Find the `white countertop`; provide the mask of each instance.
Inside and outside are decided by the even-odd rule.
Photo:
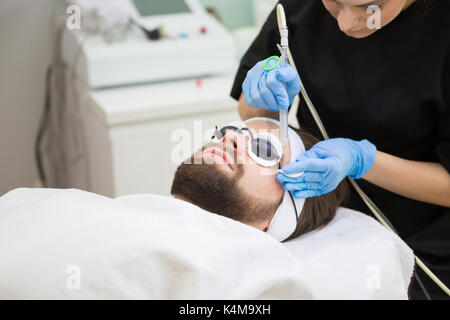
[[[234,79],[234,74],[229,75],[219,76],[208,78],[201,78],[201,85],[197,85],[197,80],[193,79],[181,80],[170,82],[97,90],[90,91],[89,97],[92,103],[90,104],[95,110],[95,111],[108,126],[113,126],[133,122],[152,121],[166,118],[177,117],[199,113],[223,111],[237,108],[237,102],[229,96]]]

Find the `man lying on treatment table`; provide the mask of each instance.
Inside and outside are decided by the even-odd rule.
[[[398,290],[398,283],[403,280],[405,293],[399,292],[398,297],[408,292],[412,277],[413,253],[395,234],[386,230],[373,219],[361,213],[342,207],[348,195],[349,188],[344,180],[332,193],[306,199],[296,199],[277,182],[275,177],[279,169],[296,159],[319,140],[304,131],[289,129],[289,143],[283,147],[279,142],[279,125],[277,121],[265,118],[253,118],[244,123],[236,122],[217,130],[213,142],[205,146],[180,165],[175,174],[171,191],[175,198],[189,202],[207,211],[233,219],[266,232],[282,242],[303,263],[307,275],[319,294],[319,298],[380,298],[388,296],[396,297],[392,291],[394,287]]]
[[[370,217],[343,207],[348,191],[345,181],[332,193],[304,200],[291,197],[274,178],[278,170],[296,159],[318,140],[306,133],[289,130],[289,144],[283,147],[279,141],[278,124],[275,120],[254,118],[244,123],[233,123],[216,131],[214,140],[177,169],[172,188],[174,197],[150,194],[134,194],[112,198],[76,189],[17,188],[0,197],[0,299],[384,299],[407,299],[414,268],[414,253],[401,239]]]

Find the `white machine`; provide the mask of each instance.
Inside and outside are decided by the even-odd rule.
[[[53,74],[52,111],[50,131],[55,133],[48,145],[51,152],[47,181],[49,186],[60,188],[77,188],[112,197],[138,193],[151,193],[168,195],[175,170],[181,161],[201,146],[203,134],[215,125],[222,126],[239,118],[235,102],[229,95],[237,65],[234,41],[230,33],[202,8],[196,0],[65,0],[82,8],[81,12],[87,16],[79,30],[69,30],[65,25],[59,46],[62,59],[57,59]],[[105,36],[105,32],[114,31],[124,25],[125,37],[118,37],[112,41]],[[144,30],[156,30],[161,25],[164,36],[157,40],[150,40]],[[189,153],[173,158],[183,140],[191,146]],[[119,3],[118,11],[114,11],[113,3]],[[105,28],[104,18],[109,20]]]
[[[180,147],[187,143],[191,152],[197,151],[202,142],[210,142],[212,131],[207,135],[208,130],[216,125],[220,127],[239,119],[235,101],[229,95],[233,79],[233,75],[203,79],[201,87],[197,85],[195,80],[183,80],[154,84],[90,91],[79,106],[83,130],[81,138],[85,156],[83,161],[73,163],[66,168],[70,183],[68,187],[74,187],[112,197],[130,194],[148,193],[169,195],[172,182],[176,168],[181,162],[190,156],[190,152],[184,155]],[[66,145],[70,150],[76,150],[75,145]],[[77,95],[84,95],[81,89]]]
[[[139,83],[221,74],[228,73],[233,68],[236,59],[233,38],[230,33],[195,0],[123,0],[126,5],[125,9],[134,23],[125,26],[125,38],[119,41],[110,42],[100,33],[93,33],[87,32],[82,25],[80,30],[73,30],[65,29],[62,40],[62,56],[65,63],[74,70],[77,76],[93,89],[134,84]],[[160,29],[163,35],[159,40],[149,40],[142,28],[149,30]],[[108,2],[104,2],[103,6],[108,6]]]

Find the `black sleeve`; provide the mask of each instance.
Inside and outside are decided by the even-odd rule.
[[[270,14],[263,26],[259,34],[242,58],[231,90],[231,97],[238,100],[242,92],[242,84],[248,72],[256,63],[273,55],[280,55],[277,45],[280,41],[280,37],[278,27],[276,13],[276,7]],[[280,2],[284,4],[283,1]]]
[[[442,85],[444,104],[440,109],[438,115],[437,125],[437,129],[438,143],[435,150],[435,154],[440,162],[447,170],[450,174],[450,48],[447,55],[446,67],[444,69]]]

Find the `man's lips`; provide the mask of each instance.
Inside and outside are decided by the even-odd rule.
[[[227,164],[230,169],[234,171],[232,159],[230,159],[226,152],[223,151],[218,148],[213,147],[208,149],[203,152],[203,156],[207,155],[211,155],[218,159],[221,159],[223,162],[220,164]]]

